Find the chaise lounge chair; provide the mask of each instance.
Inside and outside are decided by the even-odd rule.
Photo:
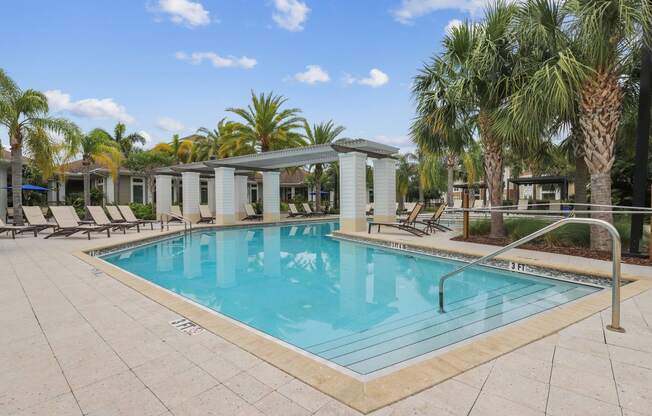
[[[415,221],[418,223],[422,223],[426,225],[426,232],[434,232],[435,230],[444,231],[452,231],[450,228],[440,224],[441,218],[447,207],[447,203],[442,203],[434,213],[432,217],[423,221]]]
[[[5,233],[3,232],[11,233],[12,239],[16,239],[15,238],[16,233],[21,234],[26,231],[32,231],[35,237],[37,236],[38,230],[37,226],[23,225],[9,225],[5,224],[3,220],[0,217],[0,233]]]
[[[415,224],[420,223],[417,219],[423,208],[423,204],[419,201],[414,207],[405,220],[401,220],[397,222],[390,223],[380,222],[370,222],[368,226],[368,232],[370,235],[372,226],[378,226],[378,232],[380,232],[381,226],[396,228],[410,233],[416,236],[421,237],[429,234],[427,232],[416,227]]]
[[[50,209],[57,224],[57,229],[52,233],[46,236],[45,239],[57,236],[63,236],[67,237],[76,233],[81,232],[87,235],[87,236],[90,241],[90,232],[102,232],[106,231],[108,237],[110,237],[110,232],[111,226],[100,226],[88,224],[79,224],[75,219],[71,211],[72,206],[50,206]]]
[[[305,216],[305,214],[299,211],[294,203],[288,203],[288,208],[289,212],[288,213],[288,217],[292,218],[294,217]]]
[[[200,205],[199,208],[200,219],[199,219],[198,223],[213,223],[215,218],[214,217],[210,210],[210,209],[208,205]]]
[[[141,225],[149,224],[152,231],[153,229],[153,224],[161,222],[161,228],[163,228],[162,225],[163,221],[154,220],[150,220],[140,219],[136,217],[131,209],[128,205],[118,205],[118,209],[126,221],[133,223],[137,223]]]
[[[312,210],[309,204],[307,203],[303,203],[302,205],[306,216],[319,216],[326,215],[322,212],[312,211]]]
[[[112,222],[106,215],[103,208],[100,206],[87,206],[86,208],[95,224],[98,226],[110,226],[114,230],[122,230],[125,235],[127,230],[136,226],[137,232],[140,232],[140,228],[138,223],[132,223],[124,221],[120,222]]]
[[[246,204],[244,205],[246,216],[241,220],[259,220],[263,218],[263,215],[261,214],[256,213],[255,210],[251,204]]]
[[[37,229],[37,233],[44,230],[49,228],[56,229],[57,225],[53,223],[48,222],[45,217],[40,207],[36,206],[23,206],[22,208],[26,220],[29,226],[35,227]]]

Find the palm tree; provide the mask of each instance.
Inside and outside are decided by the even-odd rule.
[[[404,210],[406,199],[409,189],[410,182],[417,172],[416,168],[412,161],[412,159],[408,153],[403,155],[399,155],[398,160],[397,174],[396,181],[397,191],[400,197],[399,202],[399,210]]]
[[[316,124],[311,127],[308,123],[304,121],[305,136],[309,145],[320,145],[333,143],[337,138],[345,129],[343,126],[336,126],[332,120]],[[314,170],[313,174],[315,193],[316,193],[315,206],[316,211],[321,211],[321,191],[322,177],[324,169],[322,163],[318,163],[314,165]]]
[[[138,133],[134,133],[126,134],[126,125],[118,122],[114,128],[114,135],[112,136],[104,130],[95,128],[94,133],[103,135],[106,138],[115,142],[125,157],[128,157],[136,144],[144,145],[146,143],[146,139]]]
[[[174,159],[175,164],[188,163],[192,160],[194,144],[189,140],[181,140],[178,134],[174,134],[171,143],[158,143],[151,151],[160,152],[170,155]],[[178,177],[174,179],[176,196],[177,199],[175,203],[179,204],[180,196],[180,180]]]
[[[103,134],[98,130],[94,130],[82,136],[80,142],[80,151],[82,155],[83,177],[84,199],[84,204],[87,206],[91,204],[90,195],[90,167],[93,163],[97,163],[105,167],[110,170],[113,168],[113,164],[109,162],[112,158],[106,158],[107,154],[118,148],[118,146],[115,142],[111,141]]]
[[[204,127],[201,128],[197,131],[202,135],[194,144],[195,154],[196,160],[207,160],[212,158],[234,156],[232,155],[224,155],[224,152],[221,152],[222,143],[233,133],[233,124],[227,121],[224,117],[217,124],[216,128],[212,130]]]
[[[650,29],[652,22],[649,4],[641,0],[569,0],[564,3],[540,0],[535,0],[523,5],[519,14],[519,26],[525,46],[522,55],[528,57],[522,68],[524,84],[514,97],[512,111],[523,124],[536,129],[541,121],[559,120],[571,123],[571,134],[575,136],[577,156],[583,156],[590,175],[591,200],[593,204],[611,205],[611,169],[614,162],[615,148],[624,99],[632,87],[637,60],[636,52],[642,43],[642,34]],[[591,231],[591,248],[606,251],[611,246],[607,230],[593,227]],[[612,213],[594,213],[593,217],[612,222]]]
[[[11,153],[12,187],[12,198],[14,213],[14,224],[23,225],[22,200],[23,170],[23,151],[26,150],[30,155],[33,162],[43,171],[48,170],[52,173],[53,155],[56,151],[54,136],[62,136],[64,141],[71,147],[75,147],[74,143],[79,137],[79,129],[74,123],[62,118],[55,118],[48,115],[49,108],[47,98],[40,92],[31,89],[21,90],[7,74],[0,68],[0,124],[8,130]]]
[[[282,109],[287,99],[280,95],[274,95],[273,93],[256,95],[252,90],[251,95],[252,103],[245,108],[227,108],[227,110],[239,116],[244,122],[234,122],[234,131],[224,143],[225,152],[237,152],[242,155],[243,149],[262,152],[300,146],[305,144],[303,136],[295,131],[303,126],[304,119],[297,115],[302,111],[297,108]]]

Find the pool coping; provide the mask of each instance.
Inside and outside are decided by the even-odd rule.
[[[611,291],[603,290],[550,310],[493,330],[470,342],[452,346],[439,354],[367,381],[362,381],[279,343],[233,321],[229,318],[200,306],[155,284],[131,274],[94,256],[98,252],[130,244],[140,244],[183,233],[183,230],[162,231],[159,235],[110,244],[104,244],[72,253],[78,258],[163,306],[191,320],[219,336],[339,401],[365,414],[386,406],[422,391],[537,340],[541,339],[605,309],[611,306]],[[652,282],[641,276],[628,275],[629,284],[620,288],[622,301],[652,288]],[[230,226],[205,225],[193,229],[221,229],[283,225],[291,224],[294,220],[270,223],[260,222]],[[320,222],[328,218],[304,219],[295,223]],[[358,237],[338,232],[332,234],[346,236],[347,240]]]

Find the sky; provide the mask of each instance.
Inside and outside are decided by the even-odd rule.
[[[345,127],[344,137],[359,137],[394,145],[404,150],[412,148],[407,131],[415,111],[410,91],[412,79],[433,54],[439,51],[441,41],[448,28],[478,14],[486,2],[482,0],[124,0],[98,1],[76,0],[22,0],[4,3],[0,31],[0,66],[22,89],[33,88],[46,93],[52,114],[69,118],[86,131],[99,127],[112,130],[118,121],[126,123],[128,132],[141,132],[148,140],[146,147],[170,140],[173,134],[188,135],[203,127],[213,128],[221,118],[238,119],[226,108],[247,106],[252,91],[280,94],[287,98],[287,106],[300,108],[310,124],[330,120]],[[8,146],[6,131],[0,131],[0,141]]]

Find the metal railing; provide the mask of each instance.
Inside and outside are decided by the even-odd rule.
[[[490,260],[503,253],[537,238],[567,224],[573,223],[599,226],[608,230],[612,240],[612,311],[611,324],[606,328],[618,332],[624,332],[620,325],[620,296],[621,274],[621,241],[620,236],[616,228],[608,222],[602,220],[591,218],[565,218],[551,224],[498,250],[464,265],[453,271],[442,276],[439,281],[439,302],[440,312],[445,313],[444,304],[444,285],[447,280],[468,268]]]
[[[164,214],[168,217],[167,226],[167,230],[169,230],[169,222],[170,224],[169,217],[174,218],[178,220],[183,223],[184,227],[184,232],[192,231],[192,221],[182,216],[171,212],[168,212]],[[160,228],[163,229],[163,227]]]

